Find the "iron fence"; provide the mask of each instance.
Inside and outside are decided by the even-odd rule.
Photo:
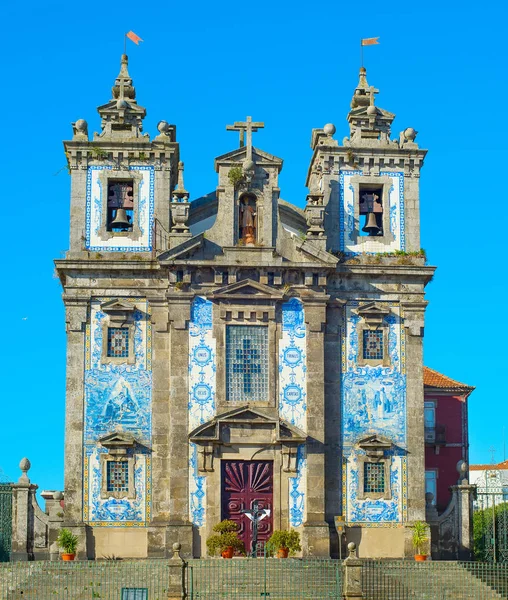
[[[362,587],[365,600],[493,600],[508,599],[508,565],[504,564],[469,562],[444,562],[432,561],[421,563],[410,561],[367,560],[363,563],[362,574]]]
[[[77,561],[71,562],[51,561],[20,562],[4,563],[0,565],[0,600],[90,600],[94,599],[111,600],[168,600],[169,565],[167,560],[158,559],[133,561]]]
[[[283,559],[265,557],[261,559],[249,558],[227,560],[219,559],[205,559],[190,561],[187,570],[188,583],[187,588],[191,600],[336,600],[341,599],[342,589],[342,563],[336,560],[300,559],[287,558]]]

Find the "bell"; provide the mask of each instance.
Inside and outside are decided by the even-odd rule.
[[[131,223],[127,214],[126,210],[123,208],[118,208],[114,220],[110,224],[111,229],[123,229],[131,227]]]
[[[377,224],[376,214],[370,211],[367,215],[366,223],[362,230],[372,236],[378,235],[381,231]]]

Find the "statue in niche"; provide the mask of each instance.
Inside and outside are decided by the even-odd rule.
[[[240,239],[247,245],[254,245],[256,240],[256,199],[252,196],[245,196],[241,199],[240,206]]]

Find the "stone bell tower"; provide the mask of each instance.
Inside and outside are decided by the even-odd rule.
[[[73,138],[64,143],[71,179],[70,248],[64,260],[55,261],[64,290],[63,297],[66,309],[67,366],[65,466],[65,521],[80,537],[79,556],[89,557],[113,554],[121,555],[125,547],[132,547],[134,555],[146,556],[153,547],[158,528],[152,523],[168,512],[167,486],[152,491],[152,479],[162,482],[167,475],[167,436],[160,434],[158,418],[167,421],[167,391],[154,388],[154,377],[167,378],[164,359],[152,366],[152,356],[160,334],[167,326],[167,309],[163,319],[159,319],[160,308],[165,302],[164,282],[153,259],[155,248],[165,242],[170,228],[170,198],[184,199],[182,165],[179,172],[179,148],[176,138],[176,126],[159,121],[157,135],[152,139],[142,130],[146,110],[137,103],[134,85],[129,73],[127,56],[122,54],[120,71],[114,82],[110,101],[98,107],[102,130],[89,139],[87,122],[82,118],[73,123]],[[165,545],[159,539],[156,545],[159,549]],[[165,356],[163,346],[158,356]]]
[[[411,554],[410,540],[411,522],[425,518],[422,350],[425,306],[424,287],[435,269],[426,266],[424,253],[420,250],[419,177],[426,153],[415,141],[417,131],[407,127],[395,141],[390,139],[394,114],[375,105],[377,90],[368,84],[366,71],[362,66],[348,115],[349,135],[340,143],[333,138],[336,128],[331,123],[313,131],[311,145],[313,153],[307,180],[309,192],[305,211],[308,225],[307,238],[340,258],[336,275],[328,278],[329,307],[340,303],[342,315],[337,323],[340,333],[337,348],[331,335],[327,367],[328,384],[329,427],[340,429],[338,456],[341,485],[328,494],[328,510],[345,522],[348,540],[359,542],[362,556],[379,556],[379,548],[386,548],[387,556],[402,556]],[[331,443],[328,465],[334,465],[333,447]],[[340,374],[336,368],[334,356],[341,356]],[[332,397],[341,397],[340,407],[336,407]],[[333,468],[328,469],[328,479],[333,478]],[[332,332],[333,320],[329,317],[328,328]]]

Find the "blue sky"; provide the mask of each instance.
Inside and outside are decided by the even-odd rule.
[[[85,117],[91,133],[100,129],[96,107],[109,100],[123,47],[123,32],[132,29],[146,41],[138,47],[129,42],[130,74],[134,79],[139,103],[148,110],[144,131],[154,135],[160,118],[175,124],[186,169],[186,186],[194,199],[216,188],[213,158],[237,147],[237,134],[226,132],[225,125],[248,115],[265,122],[265,129],[255,134],[255,145],[285,160],[280,180],[282,198],[303,207],[312,128],[333,121],[340,141],[347,133],[346,113],[358,78],[360,37],[380,36],[380,45],[364,49],[369,83],[381,89],[376,104],[397,114],[392,138],[409,125],[419,131],[417,142],[429,150],[421,179],[422,245],[438,271],[427,289],[428,308],[425,341],[425,362],[429,366],[477,388],[470,400],[471,462],[491,462],[489,448],[494,445],[496,460],[503,460],[503,426],[508,439],[508,406],[503,378],[506,357],[504,297],[507,291],[505,252],[507,190],[503,186],[507,157],[508,120],[504,117],[508,88],[504,39],[507,8],[500,2],[490,2],[486,12],[473,2],[359,2],[300,3],[295,1],[138,3],[127,0],[121,3],[12,3],[3,10],[1,80],[3,217],[6,240],[3,264],[3,302],[13,304],[4,325],[1,468],[8,479],[18,478],[18,461],[25,455],[32,461],[31,479],[46,489],[62,488],[65,370],[65,326],[60,284],[53,276],[53,261],[68,248],[69,182],[61,140],[72,137],[71,122]]]

